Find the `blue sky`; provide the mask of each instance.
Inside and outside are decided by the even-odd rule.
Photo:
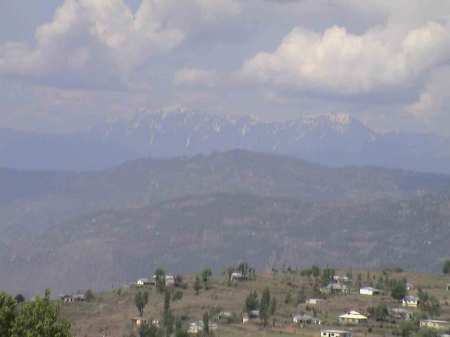
[[[78,130],[107,119],[129,118],[139,111],[169,110],[181,106],[187,110],[226,114],[249,114],[262,119],[283,119],[330,112],[348,112],[378,130],[409,130],[450,135],[450,94],[450,2],[446,0],[361,1],[357,0],[137,0],[93,0],[37,1],[0,1],[0,127],[63,132]]]

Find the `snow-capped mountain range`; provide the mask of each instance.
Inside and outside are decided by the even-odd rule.
[[[334,114],[309,117],[283,122],[266,122],[247,117],[229,117],[207,114],[180,112],[174,113],[140,114],[127,123],[120,121],[99,126],[91,130],[92,136],[101,135],[103,141],[107,143],[117,142],[133,151],[137,151],[142,155],[149,155],[157,157],[169,157],[238,149],[292,155],[311,154],[321,152],[341,152],[350,153],[359,152],[363,144],[372,142],[375,138],[375,134],[358,121],[345,114]]]
[[[40,169],[62,169],[83,170],[109,167],[130,159],[149,156],[157,158],[188,156],[239,149],[293,156],[329,165],[372,165],[404,169],[450,173],[450,142],[446,139],[431,135],[403,133],[378,134],[356,119],[347,114],[329,114],[302,117],[296,120],[272,122],[262,121],[249,117],[228,116],[184,111],[150,113],[146,112],[137,113],[134,118],[112,121],[93,127],[82,133],[65,136],[59,136],[13,132],[9,130],[0,130],[0,166]]]

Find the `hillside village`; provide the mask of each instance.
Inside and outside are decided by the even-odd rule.
[[[399,269],[387,269],[379,271],[335,270],[329,267],[322,269],[316,266],[302,270],[285,267],[264,273],[257,273],[247,264],[243,263],[236,267],[230,267],[214,276],[208,267],[196,275],[173,275],[159,268],[152,276],[141,278],[132,283],[108,292],[94,294],[90,291],[83,295],[63,296],[59,302],[62,316],[72,323],[73,334],[78,337],[215,336],[221,337],[244,336],[366,337],[371,336],[393,336],[448,337],[450,333],[450,277],[406,272]]]
[[[274,268],[269,272],[258,273],[246,262],[214,274],[210,268],[205,268],[195,275],[172,274],[160,268],[151,274],[109,291],[95,293],[90,290],[50,297],[50,290],[46,291],[45,296],[26,299],[19,294],[15,297],[0,292],[0,335],[18,337],[25,332],[36,331],[37,335],[69,337],[188,337],[293,336],[316,337],[450,337],[450,261],[445,261],[443,275],[408,272],[396,267],[377,271],[312,267],[300,270],[289,267]]]

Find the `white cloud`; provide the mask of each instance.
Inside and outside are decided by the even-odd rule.
[[[427,82],[423,91],[420,95],[417,101],[407,107],[406,110],[415,117],[422,120],[429,120],[438,115],[450,114],[450,90],[449,92],[450,84],[450,66],[440,68],[433,72],[432,76]]]
[[[217,24],[223,17],[238,14],[240,8],[234,0],[183,0],[182,5],[177,0],[143,0],[135,14],[122,0],[65,0],[56,12],[51,22],[38,27],[34,47],[23,43],[7,43],[0,46],[0,75],[30,77],[36,81],[64,86],[108,86],[116,82],[126,82],[136,68],[148,61],[152,56],[172,50],[183,42],[187,34],[200,26]]]
[[[367,93],[386,88],[406,87],[432,69],[450,60],[450,25],[430,22],[420,27],[405,31],[403,26],[390,26],[383,28],[374,28],[361,35],[352,34],[342,27],[331,27],[321,34],[305,30],[297,27],[288,34],[273,53],[262,52],[245,62],[241,71],[244,78],[281,87],[293,88],[299,90],[323,91],[345,95]]]
[[[176,72],[175,76],[174,81],[176,85],[191,85],[195,86],[197,85],[209,87],[213,87],[217,85],[217,83],[220,79],[218,73],[215,71],[211,71],[197,68],[185,67]]]

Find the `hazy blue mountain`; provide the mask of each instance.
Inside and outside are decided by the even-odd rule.
[[[8,129],[0,129],[0,166],[14,168],[32,170],[48,169],[59,170],[88,170],[105,168],[117,165],[127,160],[138,157],[137,153],[122,147],[117,143],[114,144],[101,142],[97,137],[91,137],[81,134],[69,134],[69,135],[32,132],[25,132]]]
[[[235,150],[229,152],[168,159],[141,159],[128,162],[114,168],[91,172],[27,171],[0,169],[0,268],[0,288],[16,292],[30,292],[50,286],[57,291],[108,287],[113,282],[120,282],[140,276],[160,264],[182,271],[197,271],[193,262],[217,266],[247,258],[261,268],[270,262],[286,261],[303,265],[315,262],[378,266],[398,261],[414,268],[435,268],[448,246],[450,176],[368,167],[331,168],[289,157]],[[438,248],[426,250],[429,241]]]
[[[139,113],[131,120],[118,120],[97,125],[81,133],[63,136],[21,133],[8,130],[0,130],[0,166],[30,169],[62,169],[87,170],[111,167],[127,160],[143,157],[164,158],[219,152],[237,149],[293,156],[307,160],[332,166],[353,165],[367,165],[423,171],[450,173],[450,140],[433,135],[402,133],[379,134],[371,130],[358,120],[346,114],[330,114],[300,118],[296,120],[280,122],[265,122],[247,117],[239,117],[187,112],[174,112],[170,113]]]
[[[431,193],[450,191],[450,177],[445,175],[417,173],[409,171],[364,167],[331,168],[293,158],[236,150],[230,152],[169,159],[143,159],[131,161],[114,168],[100,171],[80,173],[34,171],[0,170],[0,182],[3,187],[0,191],[0,229],[23,226],[33,231],[39,231],[58,221],[63,217],[68,218],[79,214],[109,208],[142,207],[153,203],[189,195],[198,195],[214,193],[243,193],[264,196],[279,196],[292,197],[312,201],[341,200],[354,201],[384,199],[404,199]]]

